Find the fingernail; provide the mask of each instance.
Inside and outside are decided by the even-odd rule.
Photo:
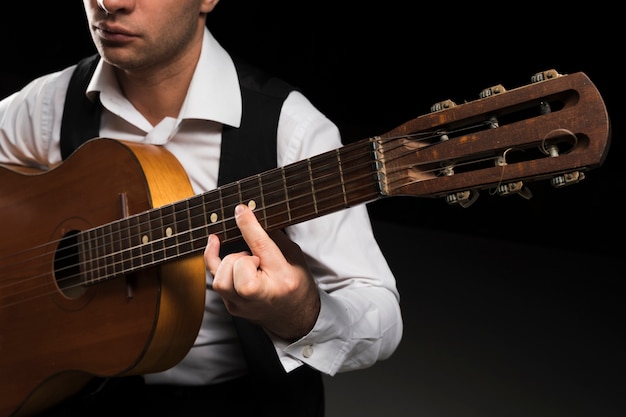
[[[241,214],[242,213],[244,209],[243,210],[243,205],[239,204],[235,207],[235,214],[236,216]]]

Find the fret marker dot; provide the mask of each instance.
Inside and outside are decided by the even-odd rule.
[[[145,244],[149,242],[149,239],[147,235],[143,235],[142,238],[142,243]]]
[[[166,235],[167,237],[171,237],[173,233],[173,231],[171,227],[167,227],[166,230]]]
[[[210,216],[210,220],[213,224],[214,223],[218,220],[218,215],[216,213],[212,213]]]
[[[248,203],[248,207],[252,210],[254,210],[256,207],[256,202],[254,200],[250,200]]]

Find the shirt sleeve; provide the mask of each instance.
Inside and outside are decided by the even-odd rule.
[[[61,161],[61,157],[59,145],[60,129],[66,93],[74,66],[64,70],[43,76],[32,81],[23,88],[0,101],[0,163],[30,166],[44,170],[58,165]]]
[[[271,335],[284,368],[289,371],[306,364],[329,375],[341,372],[369,367],[378,361],[388,358],[396,349],[402,336],[403,326],[395,278],[374,236],[366,206],[363,204],[288,227],[287,233],[304,251],[320,292],[321,310],[315,326],[307,336],[290,344]],[[278,165],[286,165],[342,146],[338,128],[320,112],[300,93],[292,92],[283,106],[278,133]]]

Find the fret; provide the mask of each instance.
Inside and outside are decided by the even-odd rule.
[[[150,264],[155,263],[155,260],[164,259],[166,254],[165,240],[164,238],[165,234],[163,222],[163,210],[161,209],[151,211],[149,216],[148,227],[150,231],[150,238],[148,244],[150,248],[149,251],[151,255],[151,259]]]
[[[112,259],[112,276],[117,276],[123,272],[123,267],[122,260],[123,258],[120,233],[120,222],[116,222],[111,224],[111,231],[109,236],[110,242],[110,252]]]
[[[97,257],[97,252],[94,252],[94,246],[93,242],[96,231],[95,228],[87,231],[82,234],[81,245],[82,251],[80,255],[81,262],[82,268],[82,273],[84,276],[84,282],[90,284],[96,282],[96,277],[94,273],[94,261]]]
[[[342,166],[343,177],[344,179],[343,186],[345,190],[346,200],[352,205],[369,201],[375,198],[379,195],[378,182],[376,175],[376,162],[373,153],[372,144],[368,141],[362,141],[350,145],[350,146],[339,149]]]
[[[336,153],[327,154],[316,157],[310,159],[309,167],[311,178],[314,183],[314,189],[316,204],[316,216],[325,213],[330,213],[340,207],[347,207],[347,202],[345,194],[345,189],[343,185],[343,177],[339,160],[340,155]]]
[[[283,169],[279,168],[267,172],[258,177],[261,184],[265,222],[267,228],[275,228],[286,225],[291,223],[289,204],[287,197]]]
[[[131,271],[141,266],[140,259],[141,261],[141,233],[140,216],[132,216],[127,219],[128,223],[128,232],[130,253],[130,257],[132,264]]]
[[[239,187],[240,201],[248,206],[253,212],[262,207],[262,202],[261,197],[258,176],[253,176],[244,179],[239,182]],[[257,213],[257,217],[262,224],[266,223],[265,219]]]
[[[310,178],[307,170],[308,160],[298,163],[289,165],[284,168],[285,178],[285,182],[288,193],[291,220],[294,222],[299,222],[310,217],[315,211],[315,206],[311,188]]]
[[[128,222],[122,221],[130,215],[128,203],[128,196],[126,192],[119,193],[120,212],[122,216],[122,220],[115,222],[116,235],[114,249],[117,254],[118,267],[117,272],[119,274],[124,274],[128,269],[129,271],[132,264],[128,265],[129,259],[128,252],[124,249],[128,247]]]
[[[140,265],[143,267],[152,265],[153,258],[152,257],[151,247],[150,243],[152,239],[152,234],[150,228],[149,217],[149,213],[147,212],[141,214],[137,216],[137,227],[139,232],[138,236],[140,239],[140,243],[138,247],[139,253]]]
[[[267,215],[265,196],[265,191],[263,187],[262,177],[261,173],[255,176],[257,182],[257,186],[259,191],[260,207],[258,207],[259,212],[258,212],[257,216],[261,224],[267,229],[269,226]]]
[[[103,228],[95,229],[95,251],[96,255],[95,259],[96,269],[95,275],[98,282],[105,279],[107,275],[107,260],[105,256],[106,252],[106,238],[105,234],[106,230],[106,224]]]
[[[314,179],[311,159],[310,158],[307,162],[307,169],[309,178],[311,197],[313,201],[313,210],[317,216],[319,214],[319,210],[318,206]]]
[[[222,240],[226,242],[240,237],[240,233],[236,226],[234,219],[234,208],[241,202],[239,190],[239,182],[226,186],[220,187],[222,207],[223,211],[224,221],[223,235]]]
[[[288,216],[288,220],[286,224],[290,224],[292,223],[292,219],[291,208],[289,197],[289,191],[287,186],[286,177],[286,173],[283,167],[280,171],[281,175],[284,193],[284,202],[285,200],[287,206],[286,208],[286,212]]]
[[[339,149],[338,148],[335,152],[337,161],[338,163],[337,167],[338,169],[338,173],[340,180],[341,191],[343,198],[344,202],[344,206],[348,207],[349,201],[348,203],[345,187],[345,182],[344,178],[342,162],[341,153]]]
[[[191,249],[191,243],[190,245],[191,238],[189,216],[189,212],[187,204],[187,199],[174,204],[174,216],[175,220],[174,235],[176,238],[178,249],[178,253],[184,255],[190,253]]]
[[[219,206],[220,206],[219,210],[220,216],[219,215],[221,225],[221,229],[220,234],[221,234],[223,240],[227,235],[227,220],[226,213],[224,207],[224,192],[222,188],[221,187],[217,190],[218,196],[217,202],[219,202]]]
[[[193,251],[202,250],[206,245],[206,240],[208,236],[206,226],[208,223],[204,204],[201,196],[197,196],[188,200],[188,206],[191,240],[190,245]]]
[[[86,233],[85,243],[87,247],[85,259],[86,259],[85,269],[86,275],[89,283],[95,283],[97,280],[97,259],[99,255],[97,251],[96,244],[97,229],[90,229],[84,233]]]
[[[77,265],[79,272],[79,284],[89,284],[89,272],[86,266],[89,258],[88,257],[89,252],[88,249],[88,240],[87,242],[88,234],[86,233],[81,233],[76,236],[77,238],[76,246],[78,251],[77,258],[78,256],[78,261]],[[60,252],[61,256],[65,255],[61,252]]]
[[[100,240],[101,244],[101,256],[103,263],[103,278],[115,276],[115,264],[114,255],[115,253],[112,245],[113,241],[112,236],[113,229],[112,228],[112,224],[108,224],[103,226],[102,231],[102,235]]]
[[[131,234],[130,227],[130,223],[129,218],[124,218],[118,222],[119,224],[119,241],[120,249],[121,271],[124,273],[133,270],[133,260],[130,248],[132,248]]]
[[[223,207],[220,196],[221,189],[218,189],[200,196],[205,218],[207,219],[206,224],[206,231],[205,235],[207,238],[210,233],[223,234],[224,220]]]
[[[163,240],[164,254],[164,259],[175,259],[178,255],[178,248],[175,233],[175,226],[176,224],[174,211],[175,209],[173,205],[167,205],[160,208],[161,216],[161,223]]]

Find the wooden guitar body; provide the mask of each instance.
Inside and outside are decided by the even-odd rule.
[[[1,169],[0,176],[3,192],[0,196],[0,217],[6,221],[4,235],[0,242],[0,301],[0,372],[0,415],[5,416],[12,410],[17,410],[17,415],[29,415],[62,400],[79,389],[93,376],[117,376],[163,370],[177,363],[191,347],[201,323],[205,290],[205,273],[201,256],[182,258],[177,261],[92,285],[77,285],[71,274],[65,273],[62,258],[68,254],[58,250],[63,238],[78,230],[82,231],[188,196],[192,193],[187,177],[177,160],[161,148],[154,146],[134,146],[111,140],[93,141],[62,165],[46,173],[27,174]]]

